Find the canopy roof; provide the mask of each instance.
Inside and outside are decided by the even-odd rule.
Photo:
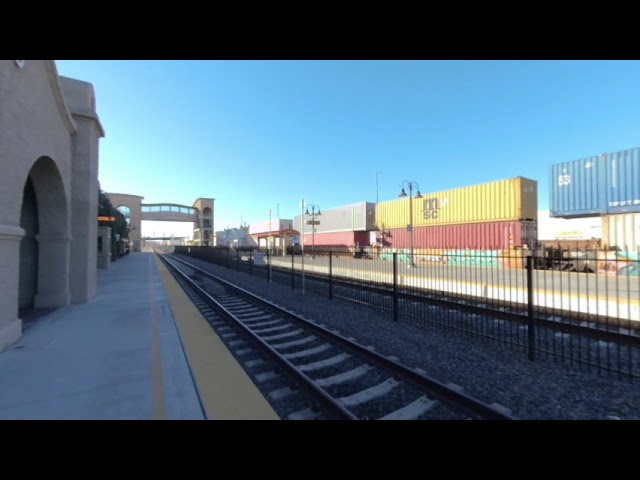
[[[282,230],[276,230],[269,232],[261,232],[248,235],[252,238],[263,238],[285,236],[295,236],[301,234],[297,230],[291,229],[286,229]]]

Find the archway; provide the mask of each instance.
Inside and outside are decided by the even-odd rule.
[[[131,211],[129,207],[125,205],[121,205],[116,208],[116,209],[122,213],[126,221],[128,227],[131,225]]]
[[[48,157],[41,157],[34,164],[29,173],[24,185],[20,221],[20,225],[26,232],[20,243],[19,289],[19,310],[25,309],[63,306],[69,304],[69,260],[70,242],[69,207],[61,175],[54,161]]]
[[[23,198],[21,210],[20,227],[24,229],[25,233],[20,243],[19,298],[19,314],[22,318],[24,310],[29,309],[33,307],[33,300],[37,292],[38,258],[38,244],[36,240],[39,231],[37,198],[31,177],[28,177],[23,192]]]

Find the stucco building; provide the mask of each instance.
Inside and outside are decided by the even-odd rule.
[[[59,307],[73,303],[84,303],[94,297],[96,289],[99,138],[104,137],[104,131],[97,114],[94,90],[91,83],[59,76],[53,60],[0,60],[0,163],[2,170],[0,177],[0,301],[0,352],[19,339],[22,333],[21,311],[31,308]]]

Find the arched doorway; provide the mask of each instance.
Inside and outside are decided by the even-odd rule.
[[[121,212],[126,220],[127,226],[131,226],[131,212],[129,207],[125,205],[121,205],[117,207],[117,210]]]
[[[57,307],[69,304],[69,265],[70,243],[69,207],[61,175],[54,161],[48,157],[41,157],[34,164],[29,173],[24,185],[20,219],[20,226],[26,232],[20,243],[19,292],[19,310],[23,311],[35,308]]]
[[[33,302],[37,289],[38,261],[38,244],[35,237],[39,234],[37,198],[31,177],[28,177],[23,191],[23,197],[20,222],[20,227],[24,229],[25,233],[20,243],[19,300],[18,309],[22,317],[24,310],[33,308]]]

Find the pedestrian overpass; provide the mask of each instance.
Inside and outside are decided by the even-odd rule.
[[[130,230],[129,239],[132,243],[133,251],[140,251],[142,246],[141,222],[145,220],[152,221],[185,222],[191,222],[193,226],[193,240],[196,245],[206,246],[213,244],[214,213],[214,198],[197,198],[192,206],[170,203],[164,203],[142,204],[143,197],[129,194],[107,193],[109,199],[114,207],[123,213],[129,225]]]

